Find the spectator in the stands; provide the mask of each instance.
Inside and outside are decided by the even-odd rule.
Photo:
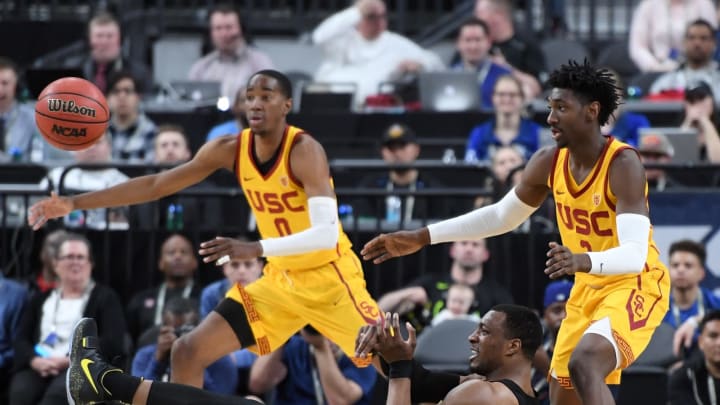
[[[27,290],[24,285],[13,280],[6,278],[0,270],[0,314],[0,403],[7,403],[6,392],[7,388],[10,384],[11,373],[14,355],[13,343],[17,336],[21,317],[26,304],[27,294]]]
[[[223,4],[216,6],[209,14],[209,28],[213,51],[201,58],[192,65],[188,76],[190,80],[205,81],[216,81],[221,83],[221,94],[232,101],[240,88],[246,86],[247,81],[253,73],[265,69],[274,68],[270,57],[247,42],[246,34],[246,27],[242,24],[240,11],[230,5]]]
[[[165,306],[170,299],[177,297],[199,299],[202,288],[194,280],[194,274],[198,267],[196,252],[191,242],[186,237],[179,234],[172,234],[163,242],[158,263],[158,268],[164,275],[163,282],[158,286],[138,293],[132,297],[127,307],[128,328],[132,338],[136,341],[143,332],[162,323],[162,316]]]
[[[312,36],[313,43],[323,48],[325,57],[315,76],[317,82],[355,84],[355,105],[361,107],[369,95],[377,94],[380,83],[399,79],[406,75],[414,75],[421,71],[443,70],[443,63],[433,52],[426,50],[402,35],[387,30],[388,18],[386,6],[382,0],[357,0],[353,5],[330,16],[314,29]]]
[[[54,266],[54,262],[60,244],[63,240],[67,233],[64,229],[57,229],[46,234],[43,240],[39,255],[40,263],[40,267],[35,274],[32,275],[33,279],[28,280],[31,293],[39,292],[44,293],[57,287],[57,277]]]
[[[109,164],[112,160],[112,136],[107,132],[98,141],[88,148],[73,152],[75,159],[75,164],[88,165],[88,167],[76,167],[68,170],[64,167],[58,167],[50,171],[46,179],[41,183],[41,187],[47,187],[48,180],[58,194],[74,193],[97,190],[112,186],[128,180],[128,176],[113,167],[91,167],[95,165]],[[94,229],[128,229],[128,207],[114,207],[112,208],[100,208],[88,210],[75,210],[64,218],[65,226],[75,228],[87,227]]]
[[[518,29],[513,20],[513,8],[510,0],[477,0],[474,11],[475,17],[485,22],[488,26],[493,45],[491,52],[494,62],[507,67],[512,71],[512,75],[518,79],[522,84],[521,88],[526,98],[531,99],[539,95],[541,90],[541,84],[547,74],[545,58],[539,46],[531,33]]]
[[[701,82],[692,84],[685,90],[684,117],[680,127],[687,128],[692,128],[698,130],[698,142],[700,146],[699,157],[700,161],[706,161],[712,163],[716,163],[720,162],[720,135],[718,131],[720,127],[720,113],[711,88],[706,82]]]
[[[643,135],[638,146],[641,162],[644,164],[663,164],[670,163],[674,154],[674,148],[667,137],[661,133],[650,132]],[[646,168],[646,177],[648,184],[650,190],[662,191],[671,188],[682,186],[675,180],[662,168]]]
[[[631,58],[642,72],[667,72],[677,68],[682,60],[682,45],[688,24],[698,19],[706,19],[713,28],[717,27],[717,22],[715,8],[711,0],[685,0],[679,1],[657,0],[643,0],[638,5],[633,14],[629,36],[629,50]]]
[[[65,373],[70,363],[68,356],[72,331],[81,317],[91,317],[97,321],[99,347],[108,358],[123,361],[124,352],[123,343],[126,330],[120,299],[112,289],[96,283],[91,276],[94,264],[90,242],[83,236],[69,233],[61,244],[55,259],[55,268],[59,278],[59,287],[46,293],[36,295],[29,303],[22,316],[17,338],[14,342],[15,357],[13,378],[9,390],[12,405],[64,405],[68,404],[65,386]]]
[[[407,223],[413,219],[418,220],[443,217],[446,208],[444,199],[417,197],[411,194],[407,195],[395,195],[391,194],[386,197],[371,196],[357,199],[353,205],[359,217],[369,217],[383,219],[392,224]],[[413,191],[440,187],[441,183],[427,173],[414,168],[393,168],[382,174],[371,174],[360,180],[358,187],[385,190],[389,192],[398,191]],[[397,122],[390,125],[384,132],[381,139],[381,154],[384,161],[389,165],[411,165],[418,159],[420,148],[414,131],[407,125]]]
[[[156,132],[156,125],[141,109],[141,96],[142,91],[141,83],[131,73],[122,71],[112,76],[108,84],[108,104],[111,114],[108,130],[112,136],[113,143],[112,147],[114,159],[131,162],[149,162],[153,161],[154,145],[154,140]]]
[[[499,146],[495,152],[491,160],[491,175],[487,177],[485,185],[493,190],[493,195],[485,197],[479,197],[475,199],[474,207],[481,207],[496,202],[510,190],[515,183],[510,176],[518,168],[524,165],[526,161],[524,155],[517,149],[511,146]]]
[[[492,98],[495,116],[486,122],[473,128],[469,136],[466,148],[465,162],[490,161],[497,149],[502,146],[514,146],[527,160],[539,147],[541,126],[525,116],[524,109],[524,100],[521,82],[515,77],[510,75],[500,76],[496,83]]]
[[[111,77],[121,71],[130,72],[140,84],[139,89],[149,89],[152,85],[152,76],[150,71],[144,63],[126,58],[122,54],[121,29],[119,21],[111,14],[107,12],[101,12],[93,17],[88,24],[87,32],[90,50],[90,54],[85,57],[80,63],[84,78],[92,82],[103,92],[108,92]],[[68,64],[78,64],[77,60],[69,60]]]
[[[473,18],[463,23],[460,28],[456,42],[456,46],[460,56],[460,60],[450,66],[451,70],[477,73],[477,79],[482,107],[488,109],[493,108],[492,99],[493,91],[498,78],[512,72],[508,67],[499,65],[494,63],[489,52],[492,46],[488,25],[481,20]]]
[[[446,301],[447,307],[439,312],[432,320],[431,325],[435,326],[445,321],[455,319],[467,320],[479,323],[481,318],[477,313],[469,313],[475,299],[474,290],[470,286],[458,283],[450,286],[447,292],[447,297]]]
[[[245,103],[246,99],[245,94],[245,88],[241,87],[237,92],[231,110],[234,117],[233,119],[214,126],[209,132],[206,137],[206,143],[221,136],[230,135],[235,135],[248,126]]]
[[[196,301],[192,299],[177,297],[168,301],[162,313],[162,322],[158,330],[158,334],[155,342],[139,348],[133,359],[131,375],[157,381],[168,381],[170,377],[170,371],[171,351],[173,344],[178,338],[194,329],[199,323],[200,319]],[[235,393],[238,381],[238,370],[231,355],[224,355],[206,368],[203,375],[203,389],[213,392],[230,395]]]
[[[183,128],[177,125],[168,124],[157,127],[157,134],[154,140],[154,164],[177,164],[186,162],[192,158],[187,136]]]
[[[717,46],[714,27],[705,19],[697,19],[687,26],[683,43],[684,62],[672,71],[663,74],[655,80],[650,89],[650,93],[654,94],[669,90],[682,92],[685,88],[694,83],[703,82],[711,84],[715,100],[720,99],[720,72],[718,63],[712,59]]]

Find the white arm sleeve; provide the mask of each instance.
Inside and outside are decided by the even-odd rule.
[[[616,222],[619,246],[604,251],[587,253],[591,261],[591,274],[612,275],[627,273],[641,273],[647,259],[649,244],[650,222],[646,215],[625,213],[616,216]]]
[[[505,233],[515,228],[524,222],[537,208],[529,205],[520,200],[514,188],[498,202],[489,206],[480,208],[463,215],[433,224],[428,226],[431,244],[456,241],[480,239]]]
[[[263,256],[284,256],[305,253],[312,251],[334,248],[337,243],[339,235],[338,216],[337,202],[334,198],[328,197],[310,197],[308,201],[310,221],[311,227],[298,233],[277,238],[264,239],[260,241],[263,251]]]

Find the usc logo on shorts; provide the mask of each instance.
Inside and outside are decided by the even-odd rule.
[[[362,301],[359,305],[360,308],[365,314],[374,319],[377,319],[379,316],[379,312],[376,306],[375,306],[371,304],[366,301]]]
[[[634,330],[645,326],[651,311],[648,311],[646,300],[646,297],[640,294],[637,290],[633,290],[630,295],[627,302],[626,307],[629,319],[630,329]]]

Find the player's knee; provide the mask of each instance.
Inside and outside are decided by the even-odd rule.
[[[196,362],[200,359],[197,359],[198,347],[194,340],[190,335],[183,335],[173,342],[171,354],[171,362],[176,363],[181,362],[185,364],[192,362]]]
[[[583,378],[604,377],[604,372],[610,372],[600,365],[604,363],[603,358],[603,353],[596,347],[585,345],[578,345],[574,351],[568,364],[568,368],[574,383],[576,383],[576,378]]]

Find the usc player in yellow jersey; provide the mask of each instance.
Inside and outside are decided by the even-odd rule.
[[[567,316],[562,323],[555,345],[549,378],[551,403],[595,405],[615,403],[607,384],[619,384],[621,371],[642,353],[667,310],[670,282],[667,268],[659,261],[659,254],[652,237],[648,211],[645,171],[635,150],[611,137],[602,136],[600,129],[618,105],[618,91],[609,71],[571,61],[551,74],[549,82],[553,88],[548,98],[549,112],[547,119],[556,145],[539,150],[528,162],[521,182],[496,204],[413,231],[402,231],[376,237],[365,245],[361,253],[364,259],[380,263],[390,258],[413,253],[428,244],[489,237],[510,231],[525,221],[552,192],[555,202],[562,244],[550,242],[545,271],[552,279],[575,274],[575,283],[566,306]],[[391,379],[390,390],[407,389]],[[530,393],[529,379],[522,387]]]
[[[236,283],[224,299],[194,330],[178,339],[173,346],[171,358],[171,381],[197,387],[203,386],[203,369],[224,355],[244,347],[261,355],[274,351],[308,323],[335,343],[360,366],[369,365],[369,359],[354,358],[355,337],[360,327],[380,320],[379,308],[367,292],[360,261],[351,250],[351,245],[338,220],[337,205],[325,152],[320,144],[301,130],[286,123],[286,117],[292,106],[290,81],[281,72],[265,70],[256,73],[249,79],[246,92],[247,116],[250,128],[235,136],[222,137],[205,144],[191,161],[166,171],[133,179],[111,188],[69,197],[52,196],[35,204],[30,210],[29,222],[36,230],[49,219],[63,216],[75,209],[121,206],[151,201],[176,192],[200,181],[219,168],[234,171],[256,217],[262,240],[251,242],[219,237],[201,244],[200,252],[206,262],[221,263],[228,260],[244,260],[265,256],[268,262],[262,278],[244,288]],[[228,402],[200,390],[177,384],[150,383],[124,374],[104,361],[96,351],[93,320],[83,320],[76,328],[71,349],[71,364],[68,376],[68,398],[73,402],[97,402],[111,399],[131,403],[237,403],[237,397]],[[353,382],[346,381],[346,390],[354,391]]]

